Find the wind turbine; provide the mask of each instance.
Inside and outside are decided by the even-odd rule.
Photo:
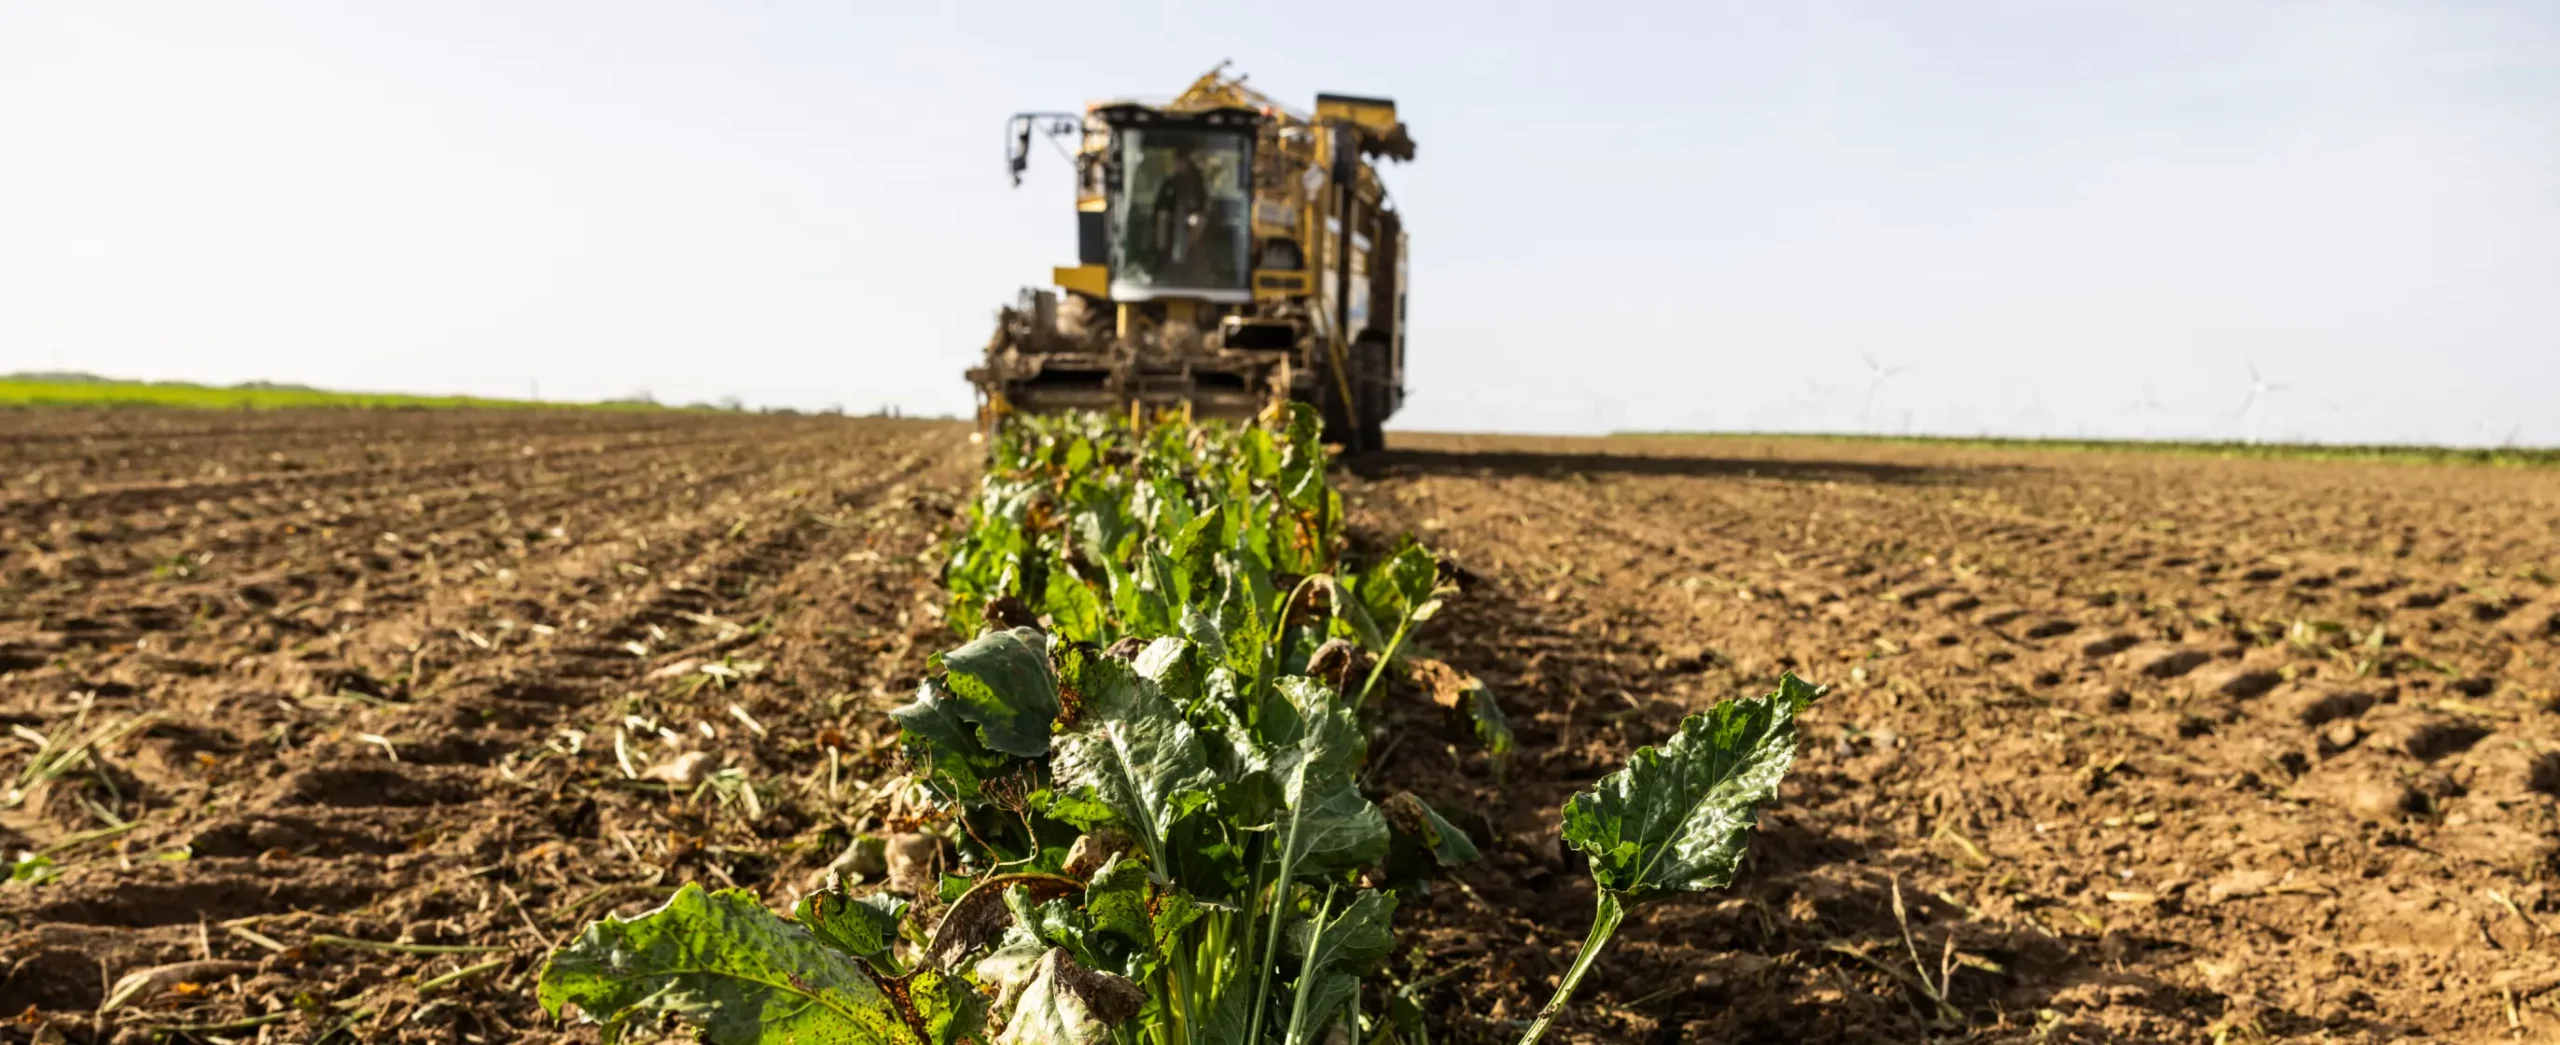
[[[1911,368],[1906,364],[1888,368],[1879,364],[1872,356],[1861,352],[1861,357],[1870,371],[1871,383],[1862,414],[1862,426],[1870,430],[1874,429],[1874,409],[1881,391],[1888,379]]]
[[[2128,413],[2150,415],[2143,421],[2142,430],[2146,436],[2153,433],[2154,429],[2151,419],[2167,414],[2166,408],[2157,400],[2151,380],[2145,379],[2142,384],[2141,396],[2125,407]]]
[[[1591,408],[1591,418],[1598,427],[1598,434],[1604,436],[1611,434],[1613,426],[1613,419],[1620,414],[1619,404],[1613,399],[1603,399],[1591,386],[1585,385],[1583,391],[1585,397]]]
[[[2353,433],[2354,429],[2354,416],[2361,402],[2361,397],[2350,397],[2343,400],[2324,396],[2320,401],[2322,408],[2333,418],[2328,427],[2329,433],[2323,438],[2329,441],[2351,444],[2360,441]]]
[[[1807,392],[1796,399],[1797,405],[1807,414],[1808,430],[1817,431],[1822,430],[1822,419],[1827,413],[1827,406],[1830,399],[1839,389],[1838,384],[1826,385],[1809,378],[1805,381]]]
[[[2040,384],[2030,382],[2026,405],[2011,415],[2010,421],[2017,429],[2016,434],[2025,438],[2040,438],[2046,435],[2045,428],[2050,416],[2043,403]]]
[[[2246,363],[2250,376],[2250,386],[2246,397],[2234,415],[2243,423],[2245,441],[2255,442],[2257,429],[2255,409],[2261,399],[2273,393],[2290,390],[2292,386],[2268,381],[2251,360]]]

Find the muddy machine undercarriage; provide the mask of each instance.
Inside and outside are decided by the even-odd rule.
[[[1320,94],[1313,115],[1289,111],[1219,68],[1169,102],[1103,101],[1080,114],[1026,113],[1012,118],[1009,164],[1018,186],[1036,133],[1075,147],[1078,264],[1055,268],[1051,287],[1028,288],[1001,315],[982,364],[969,371],[985,426],[1016,412],[1177,409],[1199,416],[1244,417],[1291,398],[1317,404],[1327,423],[1327,439],[1357,454],[1382,447],[1381,426],[1403,400],[1406,237],[1372,159],[1411,160],[1414,147],[1389,100]]]

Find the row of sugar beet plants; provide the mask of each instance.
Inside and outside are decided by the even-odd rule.
[[[1167,424],[1142,429],[1092,414],[1019,421],[997,445],[987,476],[945,570],[951,621],[962,635],[984,627],[1033,624],[1066,641],[1101,644],[1179,635],[1210,645],[1237,674],[1267,686],[1274,674],[1347,673],[1366,660],[1350,697],[1365,705],[1391,667],[1407,664],[1410,631],[1437,611],[1445,594],[1434,558],[1411,541],[1357,570],[1345,569],[1341,497],[1324,482],[1324,459],[1314,409],[1299,405],[1279,427]],[[1507,748],[1508,730],[1490,697],[1464,704],[1490,745]],[[1482,686],[1463,678],[1450,687],[1481,694]]]
[[[635,1020],[685,1019],[713,1042],[1299,1044],[1343,1028],[1352,1042],[1420,1041],[1424,1016],[1408,1001],[1368,1013],[1360,984],[1395,947],[1394,910],[1437,869],[1474,858],[1468,839],[1409,793],[1373,800],[1357,784],[1368,746],[1360,709],[1444,594],[1431,556],[1410,543],[1357,571],[1343,560],[1340,497],[1326,485],[1314,415],[1301,407],[1264,426],[1165,424],[1141,428],[1093,416],[1018,422],[1005,429],[946,571],[954,622],[975,639],[936,658],[915,700],[893,712],[926,788],[949,809],[959,859],[929,933],[898,898],[820,891],[780,918],[747,891],[686,888],[656,912],[599,922],[554,956],[539,981],[542,1004],[602,1022],[609,1040]],[[1599,901],[1593,930],[1551,1002],[1524,1031],[1524,1044],[1543,1035],[1633,903],[1730,882],[1758,807],[1772,798],[1795,750],[1794,718],[1818,692],[1789,675],[1769,697],[1720,704],[1566,805],[1564,838],[1590,856]]]

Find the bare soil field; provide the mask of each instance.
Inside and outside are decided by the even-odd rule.
[[[1340,478],[1364,540],[1413,531],[1462,567],[1466,590],[1422,640],[1501,695],[1521,748],[1497,767],[1441,708],[1406,694],[1371,747],[1379,787],[1412,789],[1460,818],[1486,856],[1398,914],[1422,945],[1394,960],[1455,1042],[1508,1042],[1568,963],[1591,917],[1588,880],[1556,841],[1560,802],[1695,710],[1794,671],[1833,690],[1809,715],[1806,750],[1733,890],[1647,908],[1620,933],[1558,1037],[1581,1041],[2543,1041],[2560,1028],[2560,712],[2560,472],[1735,440],[1569,440],[1404,436]],[[795,896],[864,833],[911,823],[887,708],[954,639],[941,619],[937,548],[976,473],[964,425],[725,414],[0,412],[0,852],[47,854],[0,894],[0,1039],[491,1042],[593,1037],[543,1018],[530,988],[544,952],[599,914],[648,909],[688,879]]]
[[[18,1036],[148,1040],[167,1028],[197,1039],[308,1041],[343,1027],[343,1040],[494,1041],[557,1035],[538,1021],[529,981],[550,945],[596,914],[650,907],[685,879],[775,887],[830,859],[895,748],[875,709],[914,681],[943,638],[931,553],[976,467],[964,426],[747,415],[536,413],[46,414],[0,414],[9,496],[0,506],[7,594],[0,629],[0,724],[15,734],[0,769],[14,780],[40,751],[96,736],[97,766],[34,785],[0,814],[0,850],[54,849],[58,879],[0,887],[0,1004]],[[689,751],[712,755],[692,788],[626,777],[620,765],[665,771]],[[175,966],[167,981],[99,1014],[128,973]],[[327,942],[329,937],[410,945],[403,951]]]
[[[1597,973],[1612,1017],[1575,1028],[1592,1041],[2223,1041],[2548,1040],[2560,1027],[2560,897],[2551,894],[2560,792],[2560,472],[1733,440],[1556,440],[1409,436],[1350,486],[1372,532],[1416,531],[1478,578],[1432,639],[1504,694],[1524,752],[1498,781],[1462,746],[1387,758],[1384,781],[1481,814],[1489,858],[1467,890],[1432,895],[1429,970],[1448,971],[1459,1040],[1506,1041],[1489,1022],[1534,1010],[1588,925],[1589,885],[1558,843],[1554,811],[1566,795],[1701,705],[1766,688],[1782,669],[1831,685],[1785,792],[1731,892],[1637,916]]]

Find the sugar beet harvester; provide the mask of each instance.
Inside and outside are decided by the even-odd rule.
[[[1382,447],[1381,425],[1403,402],[1406,260],[1404,229],[1371,160],[1411,160],[1415,146],[1387,99],[1319,94],[1312,116],[1288,109],[1226,74],[1223,63],[1169,102],[1105,101],[1089,104],[1084,114],[1026,113],[1011,118],[1009,166],[1018,186],[1036,133],[1075,145],[1078,264],[1053,269],[1054,288],[1026,288],[1015,306],[1003,309],[981,366],[970,369],[984,427],[1013,412],[1180,409],[1201,416],[1244,417],[1291,398],[1318,405],[1332,441],[1355,453]]]

